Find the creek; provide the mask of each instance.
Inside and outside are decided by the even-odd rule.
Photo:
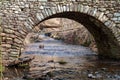
[[[111,61],[107,61],[99,60],[97,56],[97,53],[94,52],[87,47],[85,47],[78,45],[67,44],[63,42],[60,40],[56,40],[52,38],[47,37],[43,35],[42,36],[43,40],[40,42],[32,43],[26,46],[26,48],[23,53],[22,56],[35,56],[35,60],[31,61],[28,68],[5,68],[5,71],[3,72],[4,78],[3,80],[92,80],[120,80],[120,64],[119,62]]]

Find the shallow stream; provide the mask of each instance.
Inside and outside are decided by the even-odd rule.
[[[97,53],[95,53],[89,49],[89,48],[78,45],[75,45],[67,44],[59,40],[55,40],[51,38],[43,36],[43,41],[27,45],[25,50],[22,56],[35,56],[35,59],[31,62],[30,63],[29,68],[18,68],[20,69],[14,68],[6,68],[4,74],[3,72],[4,78],[4,80],[120,80],[120,62],[108,61],[99,60],[97,57]],[[39,47],[42,46],[41,48]]]

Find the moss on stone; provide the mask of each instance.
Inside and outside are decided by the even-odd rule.
[[[0,65],[0,72],[2,72],[6,69],[5,68],[1,63]]]
[[[81,44],[82,46],[89,47],[91,43],[91,41],[86,41],[85,43]]]
[[[68,64],[67,63],[67,62],[63,60],[58,61],[58,63],[62,65]]]

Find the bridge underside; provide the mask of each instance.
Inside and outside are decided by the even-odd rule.
[[[108,58],[112,59],[110,58],[116,59],[120,59],[120,45],[119,45],[117,40],[111,30],[107,27],[101,22],[95,18],[91,16],[77,12],[65,12],[63,13],[59,13],[46,18],[47,19],[42,20],[44,21],[52,18],[66,18],[74,20],[85,26],[88,30],[93,36],[96,42],[98,50],[98,54],[99,58],[110,59]],[[80,35],[79,33],[78,35]]]

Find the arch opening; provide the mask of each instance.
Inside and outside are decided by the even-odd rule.
[[[120,47],[117,40],[112,32],[108,27],[103,24],[105,23],[103,23],[94,17],[91,16],[84,13],[76,12],[61,12],[63,13],[59,13],[53,14],[54,15],[48,17],[41,21],[37,24],[34,26],[36,26],[40,23],[46,20],[53,18],[66,18],[77,21],[79,23],[83,25],[93,36],[95,40],[98,50],[99,58],[104,59],[102,58],[107,59],[119,59],[120,57],[120,51],[119,53]]]

